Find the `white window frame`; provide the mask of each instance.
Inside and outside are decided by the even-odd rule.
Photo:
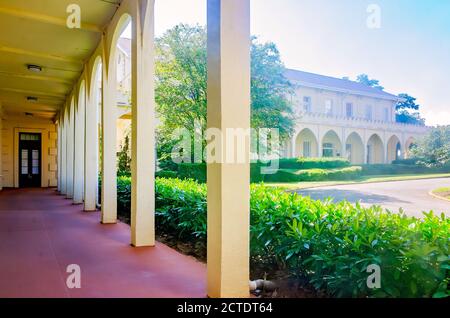
[[[311,112],[312,108],[312,98],[309,96],[303,96],[303,111],[306,112]]]
[[[330,116],[334,115],[333,114],[333,100],[331,99],[326,99],[325,102],[325,113]]]
[[[353,103],[349,102],[346,102],[345,105],[345,114],[347,118],[353,118],[354,116],[354,107]],[[349,113],[349,108],[350,110],[350,116]],[[349,107],[350,105],[350,109]]]

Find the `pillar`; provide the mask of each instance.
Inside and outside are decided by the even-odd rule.
[[[247,159],[245,163],[207,163],[207,184],[208,188],[207,203],[208,214],[207,219],[207,292],[209,297],[249,297],[249,209],[250,185],[249,164],[250,142],[246,142]],[[249,129],[250,125],[250,0],[207,0],[208,31],[208,85],[207,128],[219,128],[223,135],[228,128]],[[227,152],[235,150],[223,148],[224,143],[220,143],[222,158],[227,158]]]
[[[131,245],[138,247],[155,245],[155,226],[154,222],[155,200],[155,112],[154,77],[154,0],[149,0],[141,3],[137,3],[135,9],[135,18],[133,22],[132,49],[132,149],[131,169],[132,173],[131,215]]]
[[[74,147],[75,145],[74,160],[74,193],[73,200],[74,204],[83,204],[84,188],[84,139],[85,122],[84,124],[85,116],[85,94],[84,81],[81,85],[76,109],[75,118],[75,140]]]
[[[98,125],[97,112],[98,102],[96,96],[98,87],[96,81],[95,72],[91,83],[90,92],[86,96],[85,121],[85,153],[84,190],[85,190],[84,197],[84,211],[96,211],[96,196],[98,185]]]
[[[106,224],[117,223],[117,183],[116,140],[116,121],[117,117],[116,88],[116,69],[115,60],[112,59],[102,67],[103,74],[102,79],[102,96],[103,100],[102,107],[102,160],[101,165],[102,169],[101,208],[101,223]],[[109,49],[109,52],[116,49],[114,47]]]
[[[73,98],[69,105],[68,116],[67,130],[66,139],[66,151],[67,155],[66,160],[66,198],[73,199],[73,189],[74,167],[74,125],[75,115],[74,117],[75,105]]]
[[[57,167],[61,169],[61,192],[59,192],[63,195],[67,195],[67,132],[68,118],[67,111],[65,108],[62,115],[61,116],[61,158],[59,162],[59,167]]]
[[[296,132],[291,139],[291,156],[289,157],[294,158],[298,157],[297,156],[296,151],[296,146],[297,136],[298,136]]]
[[[2,190],[3,184],[3,176],[2,159],[2,155],[3,151],[2,146],[2,137],[3,139],[2,133],[3,135],[2,128],[3,130],[2,121],[3,114],[2,111],[2,105],[0,101],[0,191]]]
[[[57,123],[57,191],[60,192],[61,192],[61,116],[59,116]]]

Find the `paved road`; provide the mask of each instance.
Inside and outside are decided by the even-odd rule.
[[[422,216],[422,211],[428,211],[432,210],[439,213],[443,212],[450,217],[450,202],[438,199],[429,195],[429,191],[439,187],[450,186],[450,178],[440,178],[438,179],[432,179],[414,180],[390,182],[346,185],[322,187],[300,190],[296,191],[302,195],[309,196],[314,199],[324,199],[330,197],[336,202],[340,201],[347,200],[353,203],[359,201],[365,206],[372,205],[379,205],[392,211],[398,211],[401,207],[408,215],[415,216]]]

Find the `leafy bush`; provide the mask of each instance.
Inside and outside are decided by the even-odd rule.
[[[339,158],[329,158],[325,157],[321,158],[304,158],[296,158],[280,159],[279,164],[280,162],[280,168],[285,169],[296,169],[300,170],[311,169],[333,169],[338,168],[349,167],[350,163],[347,159]]]
[[[278,170],[275,174],[271,174],[265,175],[263,180],[267,182],[290,182],[313,181],[343,180],[350,180],[355,179],[361,176],[362,167],[357,166],[352,166],[354,167],[349,167],[337,169],[312,169],[302,170],[282,169]]]
[[[156,172],[156,177],[163,178],[176,178],[178,177],[178,173],[176,171],[166,170],[161,170]]]
[[[399,159],[392,161],[392,164],[397,165],[417,165],[418,163],[418,159],[412,158],[408,158],[410,159]]]
[[[192,179],[202,183],[206,183],[207,175],[207,171],[206,164],[204,163],[182,163],[178,165],[178,177],[182,179]]]
[[[362,165],[362,175],[390,175],[413,174],[440,173],[446,173],[450,172],[450,166],[430,167],[419,165],[392,164],[371,164],[369,165]]]
[[[383,210],[379,207],[366,208],[346,202],[335,204],[328,201],[323,202],[261,185],[252,185],[250,206],[251,228],[251,257],[254,263],[262,264],[268,274],[282,269],[293,276],[305,279],[317,288],[337,297],[443,297],[448,295],[449,248],[450,219],[443,215],[439,217],[430,212],[422,219],[407,217],[403,213],[395,214]],[[157,228],[176,234],[180,239],[202,242],[206,247],[206,185],[190,180],[166,179],[156,179],[156,218]],[[372,264],[378,264],[381,268],[381,289],[368,289],[366,283],[368,275],[366,268]],[[122,192],[129,189],[129,178],[122,178],[118,184],[121,189],[119,196],[125,195],[121,202],[129,202],[129,195]]]

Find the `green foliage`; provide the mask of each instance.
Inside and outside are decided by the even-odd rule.
[[[181,179],[192,179],[197,181],[201,183],[206,183],[207,168],[205,163],[182,163],[178,165],[178,177]]]
[[[164,162],[170,154],[174,141],[171,136],[176,129],[181,128],[194,132],[197,123],[204,132],[206,128],[207,76],[207,66],[206,31],[204,27],[181,24],[169,30],[156,40],[156,95],[157,109],[161,119],[161,125],[158,130],[158,157]],[[252,111],[251,124],[252,128],[278,128],[282,139],[287,138],[293,132],[294,121],[292,108],[288,98],[292,91],[291,85],[284,75],[285,69],[275,44],[271,43],[259,43],[253,37],[251,49],[251,107]]]
[[[357,166],[349,167],[334,169],[308,169],[304,170],[284,169],[280,169],[274,174],[270,174],[264,175],[264,182],[291,182],[314,181],[344,180],[351,180],[356,179],[361,176],[362,167]]]
[[[130,137],[128,132],[125,136],[123,145],[122,145],[120,150],[117,154],[118,176],[130,176],[131,174],[131,157],[130,150],[131,152],[129,141],[130,143]]]
[[[285,169],[330,169],[348,167],[350,166],[350,162],[346,159],[340,158],[302,158],[304,157],[299,158],[280,159],[279,164],[280,168]]]
[[[411,155],[418,160],[418,162],[431,166],[444,166],[450,164],[450,125],[446,126],[440,126],[432,128],[426,136],[416,142],[413,146],[411,150]]]
[[[399,164],[371,164],[369,165],[362,165],[362,175],[370,176],[373,175],[391,175],[414,174],[420,174],[445,173],[450,172],[450,166],[434,167],[428,167],[423,165]]]
[[[178,173],[176,171],[164,170],[159,170],[161,171],[157,171],[155,175],[160,178],[176,178],[178,177]]]
[[[431,213],[425,213],[422,220],[384,211],[379,207],[366,208],[346,202],[336,204],[312,200],[306,197],[261,185],[252,185],[251,190],[250,213],[251,257],[253,261],[263,265],[266,272],[273,273],[278,270],[286,271],[292,276],[304,279],[320,290],[337,297],[443,297],[448,296],[450,220],[443,215],[439,217]],[[181,239],[206,243],[206,186],[190,180],[166,179],[156,179],[156,218],[157,228],[172,233]],[[366,269],[369,264],[378,264],[381,268],[381,289],[368,289],[366,283],[368,275]],[[122,192],[129,189],[130,178],[120,178],[118,184],[121,189],[118,196],[124,196],[123,203],[129,202],[129,195]]]
[[[368,75],[366,74],[360,74],[359,76],[358,74],[356,81],[367,86],[369,86],[382,91],[384,90],[384,87],[383,87],[379,85],[379,81],[375,79],[369,79]]]
[[[398,122],[410,124],[423,125],[425,124],[425,120],[420,117],[420,113],[418,112],[420,107],[416,102],[416,98],[413,97],[407,94],[403,93],[398,95],[402,100],[397,103],[396,108],[396,121]]]
[[[418,160],[414,158],[410,158],[406,159],[399,159],[392,161],[392,164],[397,165],[418,165]]]

